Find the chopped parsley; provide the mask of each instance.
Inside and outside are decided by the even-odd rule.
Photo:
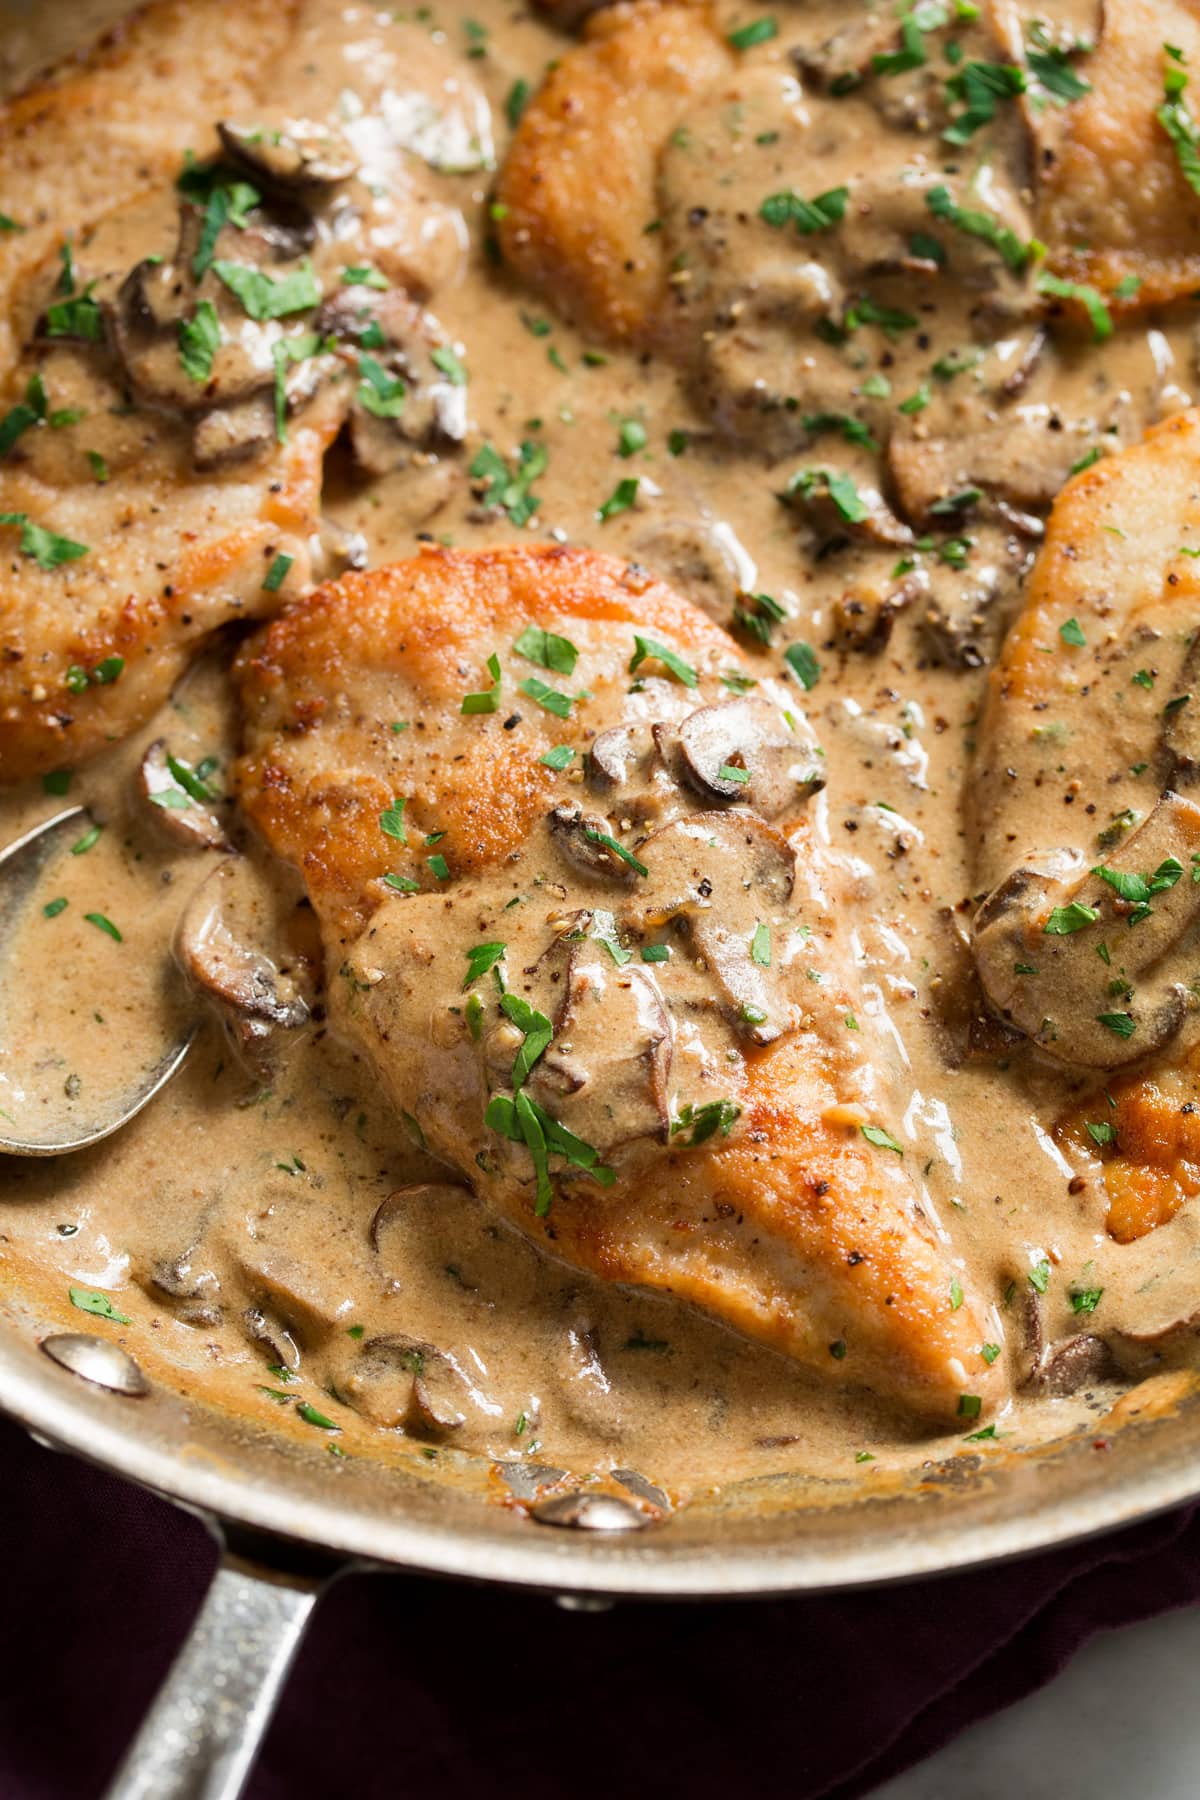
[[[827,431],[838,431],[846,441],[875,452],[879,448],[866,424],[853,415],[844,413],[822,412],[804,416],[802,421],[805,431],[814,436]]]
[[[635,505],[639,489],[639,479],[635,477],[627,477],[618,482],[613,492],[598,508],[595,515],[598,521],[605,522],[621,513],[630,509]]]
[[[631,418],[620,421],[618,433],[618,454],[623,458],[630,458],[645,448],[647,441],[647,434],[644,424],[639,420]]]
[[[689,1133],[688,1141],[691,1146],[697,1146],[718,1133],[727,1138],[741,1113],[741,1106],[728,1099],[717,1099],[698,1105],[688,1103],[682,1106],[670,1126],[670,1134],[672,1138],[682,1133]]]
[[[791,189],[767,196],[760,205],[759,217],[773,229],[782,229],[792,223],[800,235],[809,235],[829,229],[844,218],[849,192],[848,187],[840,186],[807,200]]]
[[[486,667],[492,678],[492,685],[486,690],[466,694],[462,701],[460,710],[463,715],[494,713],[498,709],[501,690],[501,667],[498,656],[494,653],[488,657]]]
[[[1116,1141],[1117,1133],[1114,1125],[1108,1121],[1097,1122],[1089,1121],[1085,1123],[1085,1129],[1089,1136],[1098,1147],[1112,1146]]]
[[[1097,1021],[1113,1032],[1116,1036],[1127,1039],[1134,1035],[1136,1028],[1136,1021],[1127,1013],[1106,1013],[1097,1016]]]
[[[864,1125],[860,1128],[864,1138],[874,1146],[886,1149],[903,1156],[903,1148],[884,1128],[874,1125]]]
[[[1176,67],[1169,63],[1164,75],[1164,99],[1155,116],[1174,146],[1181,173],[1192,191],[1200,195],[1200,131],[1183,94],[1189,83],[1189,77],[1179,65],[1183,54],[1165,43],[1163,48]]]
[[[518,684],[518,690],[560,719],[569,718],[573,703],[572,697],[550,686],[537,677],[530,676]]]
[[[382,419],[395,419],[403,410],[407,393],[406,384],[400,378],[390,376],[378,360],[369,354],[360,352],[358,362],[361,378],[357,392],[358,403],[375,416]]]
[[[25,399],[13,407],[0,422],[0,457],[6,456],[25,431],[41,423],[46,419],[48,403],[42,377],[35,373],[27,385]]]
[[[84,915],[85,921],[91,924],[118,943],[124,942],[123,936],[119,928],[105,915],[99,912],[89,912]]]
[[[504,105],[505,114],[510,128],[515,130],[527,106],[531,93],[530,83],[523,78],[518,78],[513,83],[506,98]]]
[[[1069,63],[1068,54],[1064,49],[1052,45],[1045,50],[1030,50],[1026,56],[1027,67],[1058,106],[1063,106],[1091,92],[1091,84],[1079,76]]]
[[[806,691],[811,691],[820,678],[821,668],[815,653],[808,643],[800,641],[787,647],[784,653],[784,661]]]
[[[760,967],[770,967],[772,951],[771,942],[771,930],[768,924],[760,922],[756,925],[751,942],[751,960]]]
[[[1094,923],[1099,917],[1098,910],[1075,900],[1065,907],[1055,907],[1051,912],[1043,929],[1044,934],[1062,936],[1071,935]]]
[[[943,134],[945,141],[958,145],[966,144],[980,128],[994,120],[998,102],[1015,97],[1025,91],[1027,84],[1024,72],[1016,65],[970,60],[945,85],[951,98],[962,103],[963,108]]]
[[[776,37],[778,33],[778,23],[772,15],[764,15],[729,33],[727,40],[734,49],[743,51],[768,41]]]
[[[572,747],[565,745],[558,745],[543,753],[538,759],[539,763],[557,772],[561,772],[567,768],[573,759],[576,753]]]
[[[1087,1315],[1095,1311],[1104,1292],[1103,1288],[1080,1289],[1072,1288],[1068,1296],[1073,1312],[1078,1315]]]
[[[20,528],[19,552],[33,560],[45,572],[87,556],[89,547],[60,535],[31,521],[25,513],[0,513],[0,525]]]
[[[844,472],[825,469],[802,470],[793,475],[788,483],[787,496],[798,495],[804,500],[827,495],[842,519],[849,523],[860,523],[868,517],[868,509],[850,476]]]
[[[607,909],[595,909],[592,914],[590,936],[605,947],[618,967],[624,967],[632,958],[632,953],[621,944],[614,914]]]
[[[1051,1276],[1051,1266],[1048,1259],[1042,1258],[1026,1273],[1029,1284],[1041,1295],[1046,1295]]]
[[[568,639],[536,626],[528,626],[513,644],[513,649],[520,655],[542,667],[567,676],[572,675],[579,653],[577,647]]]
[[[341,275],[343,285],[352,286],[357,285],[380,291],[387,291],[389,283],[380,271],[368,265],[343,268]]]
[[[320,303],[323,292],[310,264],[306,263],[299,270],[275,279],[264,271],[245,264],[219,259],[212,263],[212,270],[238,300],[249,317],[259,322],[281,318],[310,309]]]
[[[391,806],[379,814],[379,826],[384,835],[403,845],[407,845],[407,831],[403,815],[406,803],[406,797],[401,796],[394,798]]]
[[[947,187],[939,186],[925,193],[926,206],[933,216],[944,221],[965,234],[976,237],[991,244],[998,252],[1008,267],[1017,273],[1023,270],[1034,254],[1034,244],[1020,240],[1013,231],[988,212],[960,207],[953,199]]]
[[[585,825],[584,834],[588,841],[601,844],[610,850],[637,873],[643,877],[648,877],[649,871],[647,867],[612,835],[590,826]]]
[[[1077,619],[1073,617],[1062,624],[1059,629],[1059,636],[1064,643],[1076,647],[1082,647],[1086,645],[1086,638],[1084,632]]]
[[[640,634],[634,634],[635,651],[629,665],[629,673],[634,675],[645,660],[652,660],[661,664],[673,678],[689,689],[694,689],[698,686],[699,678],[695,669],[681,658],[669,647],[657,640]]]
[[[68,1288],[68,1296],[73,1306],[87,1313],[116,1323],[125,1324],[131,1323],[130,1318],[117,1309],[108,1295],[98,1291],[85,1288],[72,1286]]]
[[[1088,284],[1083,284],[1060,278],[1047,271],[1039,273],[1036,284],[1037,291],[1051,297],[1073,301],[1084,308],[1090,321],[1095,341],[1100,342],[1111,336],[1114,328],[1111,313],[1097,289]]]
[[[670,946],[663,944],[652,944],[641,947],[641,959],[643,963],[655,964],[670,961]]]
[[[264,591],[275,592],[279,590],[293,565],[294,558],[287,553],[279,552],[273,559],[263,580],[262,587]]]
[[[503,510],[517,527],[526,525],[540,507],[540,498],[531,492],[533,484],[544,472],[548,463],[548,452],[544,446],[525,439],[520,445],[515,466],[511,471],[504,458],[490,441],[484,442],[469,466],[469,474],[474,480],[487,483],[482,496],[484,504]]]

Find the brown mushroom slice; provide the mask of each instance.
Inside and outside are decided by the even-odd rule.
[[[1189,877],[1193,856],[1200,853],[1200,806],[1167,791],[1142,827],[1130,833],[1102,867],[1112,879],[1087,871],[1076,852],[1044,852],[1008,876],[982,904],[973,927],[973,944],[980,977],[991,1004],[1056,1060],[1104,1069],[1115,1069],[1161,1047],[1179,1030],[1190,1004],[1189,967],[1171,955],[1200,915],[1200,886]]]
[[[848,541],[892,547],[909,547],[914,541],[913,531],[893,513],[876,489],[862,487],[845,493],[835,472],[819,468],[803,471],[793,478],[784,497],[801,515],[821,547]]]
[[[437,1437],[459,1430],[468,1418],[464,1408],[471,1400],[471,1386],[453,1358],[426,1341],[397,1333],[366,1340],[352,1368],[339,1379],[339,1394],[344,1401],[381,1427],[404,1430],[416,1436]]]
[[[460,1184],[449,1182],[424,1182],[409,1184],[388,1194],[373,1214],[368,1229],[368,1239],[373,1252],[380,1253],[389,1225],[400,1218],[426,1208],[453,1208],[461,1206],[463,1197],[470,1191]]]
[[[1037,1292],[1026,1285],[1021,1309],[1020,1387],[1023,1391],[1058,1398],[1069,1396],[1090,1385],[1114,1379],[1118,1372],[1112,1348],[1106,1340],[1092,1333],[1079,1332],[1053,1342],[1047,1339],[1045,1323],[1045,1302]],[[1016,1276],[1024,1284],[1024,1274]]]
[[[759,1046],[774,1041],[790,1021],[790,1012],[776,991],[770,972],[752,961],[751,945],[757,925],[786,906],[795,881],[795,854],[781,833],[753,813],[709,812],[691,815],[663,827],[640,846],[639,854],[648,871],[624,913],[642,929],[684,919],[694,949],[711,976],[721,1010],[740,1033]]]
[[[638,877],[632,862],[615,847],[619,842],[608,819],[567,803],[559,803],[547,814],[547,823],[552,841],[561,854],[581,873],[629,884]]]
[[[684,719],[674,735],[679,748],[681,769],[687,782],[702,799],[746,804],[763,817],[774,818],[790,811],[825,785],[824,778],[812,769],[812,751],[787,726],[777,705],[754,697],[740,697],[698,708]]]
[[[254,1078],[268,1080],[280,1034],[297,1029],[309,1020],[310,1008],[293,975],[284,973],[266,953],[247,942],[242,934],[255,923],[253,907],[238,906],[240,862],[231,857],[216,866],[186,906],[178,926],[175,945],[176,958],[191,987],[215,1008],[232,1047]]]
[[[293,1373],[298,1371],[301,1361],[300,1349],[293,1335],[281,1321],[261,1306],[251,1305],[243,1311],[241,1323],[249,1341],[264,1349],[272,1366]]]
[[[953,525],[968,516],[971,502],[954,507],[954,499],[981,488],[1021,507],[1048,507],[1068,479],[1075,463],[1094,441],[1099,428],[1091,421],[1081,421],[1077,430],[1063,430],[1056,411],[1041,404],[979,430],[944,439],[924,437],[910,427],[894,432],[888,447],[889,468],[903,513],[915,525]]]
[[[429,450],[453,448],[465,439],[468,421],[466,385],[451,372],[456,368],[448,338],[435,318],[417,305],[402,289],[392,288],[382,292],[356,285],[341,290],[324,303],[314,319],[315,330],[354,345],[369,339],[369,356],[391,386],[384,391],[365,371],[360,379],[350,417],[351,444],[356,460],[367,475],[384,475],[408,460],[414,447]]]
[[[193,771],[175,765],[190,783],[186,787],[173,770],[165,739],[159,738],[149,745],[139,765],[137,784],[139,796],[144,800],[155,823],[172,839],[193,848],[229,851],[231,846],[212,802],[201,798],[188,788],[199,782]]]
[[[601,793],[610,794],[629,785],[636,774],[640,774],[657,759],[657,750],[650,725],[624,725],[611,728],[599,734],[589,748],[586,767],[590,784]]]
[[[326,121],[292,118],[275,127],[259,122],[249,126],[221,120],[216,129],[227,154],[255,180],[270,188],[290,190],[337,185],[356,173],[360,162],[345,136]]]
[[[1187,652],[1171,698],[1165,703],[1162,745],[1172,760],[1172,780],[1176,787],[1194,787],[1200,780],[1200,632]]]
[[[349,1304],[322,1265],[270,1244],[242,1239],[231,1247],[238,1275],[253,1297],[253,1305],[266,1321],[279,1321],[287,1335],[310,1350],[332,1334]]]
[[[528,1084],[530,1095],[566,1129],[598,1151],[603,1160],[620,1145],[640,1138],[666,1142],[669,1129],[668,1081],[673,1049],[672,1023],[652,971],[632,961],[619,965],[601,943],[589,939],[569,944],[568,965],[552,1044],[538,1063]]]
[[[197,1262],[194,1248],[171,1257],[156,1259],[147,1275],[139,1278],[152,1294],[166,1296],[172,1303],[172,1313],[183,1323],[198,1327],[211,1328],[220,1324],[224,1317],[220,1278],[208,1262]]]

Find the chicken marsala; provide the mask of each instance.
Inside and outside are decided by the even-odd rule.
[[[325,929],[332,1025],[365,1049],[395,1112],[414,1118],[429,1150],[554,1253],[604,1276],[681,1296],[828,1374],[860,1380],[919,1412],[953,1420],[965,1397],[999,1391],[975,1297],[951,1299],[952,1266],[919,1214],[919,1194],[883,1121],[896,1111],[886,1047],[867,1015],[854,1035],[843,1021],[864,1008],[848,939],[836,926],[843,872],[825,856],[803,816],[806,797],[824,785],[815,745],[792,696],[764,681],[750,691],[735,642],[660,584],[595,554],[554,549],[430,555],[318,591],[242,655],[239,677],[248,748],[238,770],[242,803],[271,846],[301,867]]]
[[[0,1109],[23,1131],[96,1118],[189,1018],[201,1026],[182,1073],[130,1127],[83,1157],[4,1167],[0,1271],[60,1329],[80,1305],[163,1380],[302,1440],[434,1471],[452,1452],[587,1471],[634,1469],[683,1489],[789,1471],[875,1487],[941,1456],[981,1458],[1087,1431],[1146,1373],[1196,1361],[1200,1249],[1200,805],[1194,723],[1200,468],[1196,303],[1200,189],[1196,10],[1189,0],[934,0],[888,5],[449,0],[401,14],[342,1],[154,0],[90,53],[5,103],[0,128],[0,841],[79,803],[9,944],[40,977],[0,993]]]

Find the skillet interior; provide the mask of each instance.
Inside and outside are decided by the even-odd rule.
[[[76,1380],[39,1353],[37,1343],[56,1325],[28,1298],[15,1291],[0,1298],[0,1399],[6,1411],[42,1438],[182,1503],[297,1544],[436,1573],[566,1591],[671,1596],[734,1595],[826,1588],[906,1578],[1036,1551],[1127,1523],[1200,1495],[1200,1411],[1189,1377],[1167,1374],[1142,1385],[1105,1423],[1103,1439],[1082,1427],[1060,1442],[980,1457],[959,1446],[944,1454],[934,1445],[927,1465],[866,1496],[860,1481],[816,1481],[791,1472],[726,1486],[696,1499],[674,1516],[639,1533],[610,1538],[537,1527],[520,1506],[496,1504],[506,1492],[488,1463],[467,1457],[435,1481],[363,1461],[347,1461],[332,1482],[327,1458],[157,1385],[141,1400],[122,1399]]]

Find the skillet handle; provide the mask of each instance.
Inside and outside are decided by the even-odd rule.
[[[262,1741],[321,1587],[318,1582],[247,1566],[223,1552],[217,1573],[185,1642],[108,1791],[107,1800],[238,1800]]]

